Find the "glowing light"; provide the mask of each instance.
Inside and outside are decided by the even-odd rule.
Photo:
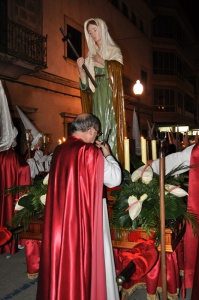
[[[133,91],[135,95],[141,95],[143,92],[143,86],[140,82],[140,80],[137,80],[134,86],[133,87]]]

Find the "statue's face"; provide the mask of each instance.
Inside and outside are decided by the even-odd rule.
[[[99,44],[101,40],[101,34],[100,30],[98,26],[93,24],[89,24],[88,28],[88,32],[89,34],[92,38],[96,44]]]

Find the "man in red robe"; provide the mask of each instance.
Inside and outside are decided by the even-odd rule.
[[[42,244],[37,296],[37,300],[72,300],[76,299],[81,300],[103,300],[110,299],[107,292],[105,259],[104,248],[103,203],[102,199],[103,183],[107,184],[105,178],[108,178],[107,183],[112,181],[111,187],[119,185],[121,180],[121,171],[118,164],[110,154],[109,146],[98,141],[94,144],[100,130],[100,122],[98,118],[91,114],[81,114],[72,122],[71,127],[72,136],[67,141],[56,148],[53,155],[50,172],[46,203]],[[117,296],[111,299],[118,299]]]

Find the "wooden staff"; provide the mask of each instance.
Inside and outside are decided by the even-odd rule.
[[[62,41],[64,42],[67,41],[74,53],[77,59],[80,58],[80,57],[77,52],[70,40],[71,36],[72,38],[71,34],[65,35],[64,31],[62,27],[60,27],[60,30],[63,35]],[[82,68],[83,68],[87,75],[90,79],[92,83],[96,88],[97,86],[97,85],[94,79],[85,65],[84,63],[82,66]]]
[[[162,288],[162,300],[166,300],[167,298],[167,283],[166,260],[165,241],[165,157],[163,149],[163,144],[164,140],[161,140],[160,155],[159,160],[160,180],[159,178],[160,196],[160,212],[161,232],[161,268]]]

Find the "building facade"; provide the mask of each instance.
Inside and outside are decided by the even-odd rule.
[[[161,7],[159,1],[127,0],[114,0],[90,1],[78,0],[74,1],[64,0],[53,1],[45,0],[2,0],[0,4],[0,79],[5,81],[9,104],[14,122],[20,129],[21,124],[15,108],[16,105],[22,108],[40,131],[50,135],[49,151],[52,152],[57,144],[59,139],[68,135],[69,124],[76,115],[82,112],[78,73],[76,65],[76,56],[67,41],[63,42],[63,33],[66,35],[71,34],[70,40],[75,47],[79,56],[85,57],[87,53],[87,46],[85,41],[83,24],[86,20],[93,17],[101,18],[106,22],[111,36],[121,49],[124,61],[124,75],[123,79],[128,138],[132,138],[132,118],[134,108],[138,114],[141,133],[147,136],[147,121],[169,125],[189,123],[195,126],[198,120],[198,104],[196,87],[193,83],[193,79],[198,77],[195,71],[195,54],[187,47],[195,43],[189,24],[184,22],[185,16],[179,12],[178,7]],[[143,94],[138,97],[133,94],[133,86],[138,78],[145,88]],[[169,19],[173,26],[173,34],[165,32],[164,23],[170,28]],[[183,44],[183,32],[187,34]]]
[[[189,129],[198,128],[198,95],[197,52],[196,40],[194,36],[193,28],[191,28],[190,24],[178,2],[179,1],[159,1],[153,6],[157,13],[153,21],[152,31],[153,51],[153,78],[152,82],[153,90],[153,101],[154,105],[153,110],[153,120],[159,124],[170,124],[175,126],[180,125],[186,125],[191,128]]]

